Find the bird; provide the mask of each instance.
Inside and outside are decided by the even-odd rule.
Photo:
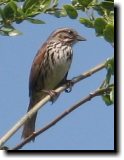
[[[33,61],[29,77],[29,97],[30,99],[28,108],[27,112],[31,110],[36,103],[43,99],[46,95],[45,91],[47,92],[55,90],[58,87],[63,84],[67,82],[67,77],[72,61],[73,56],[73,52],[72,48],[75,43],[79,41],[84,41],[87,39],[80,35],[79,35],[77,31],[71,28],[65,27],[63,28],[59,28],[52,32],[46,41],[41,47],[38,51]],[[37,115],[37,111],[33,116],[26,121],[24,125],[22,134],[22,138],[26,138],[33,134],[35,131],[35,123]],[[36,138],[31,139],[34,141],[35,139]]]

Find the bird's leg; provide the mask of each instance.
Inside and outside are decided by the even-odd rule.
[[[51,99],[50,101],[53,103],[56,101],[59,95],[60,94],[54,91],[56,90],[48,90],[42,89],[44,90],[40,90],[43,92],[49,95],[50,95]]]
[[[73,85],[73,81],[71,80],[66,80],[67,89],[66,87],[65,91],[66,93],[70,93],[72,90]]]

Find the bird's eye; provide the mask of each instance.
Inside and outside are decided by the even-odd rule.
[[[73,34],[73,33],[70,29],[68,32],[70,35]]]

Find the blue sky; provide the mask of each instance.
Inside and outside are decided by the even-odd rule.
[[[37,51],[42,44],[47,38],[51,32],[57,28],[64,27],[70,27],[75,29],[83,36],[88,40],[84,42],[80,42],[74,46],[73,50],[74,54],[73,61],[68,77],[69,79],[82,73],[88,70],[104,61],[109,57],[113,56],[113,48],[104,39],[95,36],[95,33],[93,29],[89,29],[85,27],[76,20],[72,20],[68,18],[61,18],[59,19],[49,15],[42,15],[38,17],[47,22],[43,25],[33,25],[28,22],[24,22],[21,24],[15,26],[23,32],[23,35],[15,37],[6,37],[0,36],[0,41],[1,45],[0,50],[0,74],[1,72],[0,81],[0,103],[1,109],[0,116],[2,120],[0,122],[1,129],[0,132],[0,137],[6,133],[26,112],[28,105],[29,98],[28,95],[28,79],[32,62],[35,55]],[[34,143],[33,142],[29,143],[22,148],[24,149],[55,150],[113,150],[114,146],[114,110],[113,106],[106,106],[100,97],[95,97],[93,100],[86,103],[66,117],[54,126],[48,130],[38,137],[36,139]],[[74,86],[72,92],[68,94],[66,93],[62,93],[58,100],[52,105],[49,103],[44,106],[39,112],[36,124],[36,128],[40,128],[52,120],[70,106],[99,87],[105,77],[106,71],[102,70],[94,75],[82,81]],[[10,148],[15,146],[20,140],[22,128],[6,143]],[[69,0],[64,0],[63,2],[69,3]]]

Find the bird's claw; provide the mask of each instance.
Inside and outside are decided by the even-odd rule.
[[[70,93],[72,90],[73,84],[72,80],[67,80],[66,82],[67,88],[65,90],[66,93]]]
[[[58,93],[53,90],[43,90],[41,91],[49,95],[50,95],[51,99],[50,101],[53,103],[56,101],[59,95],[59,93]]]

